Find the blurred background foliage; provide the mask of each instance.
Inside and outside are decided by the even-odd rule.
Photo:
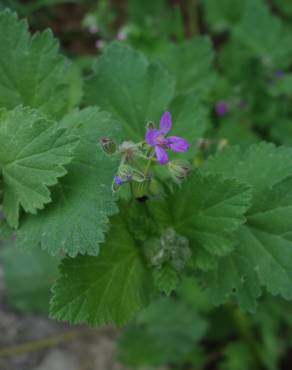
[[[88,76],[95,59],[112,40],[118,40],[144,52],[149,59],[161,62],[176,78],[179,95],[192,94],[194,98],[194,109],[203,110],[208,126],[200,145],[202,158],[211,153],[223,143],[237,144],[245,147],[259,140],[271,141],[277,144],[292,145],[292,0],[182,0],[40,0],[30,1],[0,0],[0,8],[12,8],[22,17],[28,18],[31,32],[51,28],[61,44],[62,50],[73,61],[71,73],[72,85],[72,102],[82,102],[82,76]],[[292,304],[276,297],[263,298],[255,315],[242,314],[232,303],[218,308],[212,306],[207,297],[199,288],[195,279],[191,276],[182,280],[176,294],[156,301],[121,333],[119,344],[119,359],[134,370],[145,367],[166,365],[175,370],[192,369],[244,370],[267,369],[272,370],[292,368]],[[47,313],[50,286],[57,273],[57,261],[40,251],[35,251],[30,255],[24,255],[13,247],[4,249],[1,258],[4,268],[9,301],[12,306],[23,312]]]

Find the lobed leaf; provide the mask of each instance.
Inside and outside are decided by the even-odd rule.
[[[26,212],[35,214],[38,210],[43,208],[45,204],[51,202],[51,195],[48,187],[56,184],[59,177],[64,176],[67,172],[63,166],[67,164],[72,160],[73,151],[78,143],[77,137],[73,135],[67,135],[66,130],[58,128],[57,124],[47,119],[38,112],[27,108],[19,107],[11,111],[2,110],[0,113],[0,168],[2,173],[4,192],[3,207],[6,218],[11,227],[17,227],[18,223],[20,207],[22,207]]]
[[[59,54],[59,45],[49,30],[31,36],[29,35],[27,22],[23,20],[18,20],[16,15],[8,10],[0,12],[0,106],[8,109],[12,109],[19,105],[29,106],[33,108],[39,108],[41,111],[54,118],[61,118],[67,110],[69,97],[68,90],[68,64],[64,57]]]
[[[292,299],[292,291],[291,286],[292,280],[291,267],[292,255],[291,232],[292,228],[291,215],[292,195],[291,188],[292,162],[292,149],[281,147],[277,148],[271,144],[262,143],[250,147],[245,153],[236,148],[231,148],[216,156],[207,162],[203,171],[210,173],[220,173],[226,176],[231,176],[250,185],[252,189],[252,205],[247,215],[247,222],[239,228],[237,233],[238,245],[233,253],[229,257],[221,259],[216,270],[209,273],[206,278],[210,295],[214,298],[215,303],[222,303],[231,295],[235,295],[242,308],[254,312],[256,305],[256,298],[260,295],[262,285],[273,295],[281,294],[285,299]]]
[[[101,137],[106,136],[117,139],[119,130],[116,123],[108,113],[102,112],[95,108],[88,108],[81,111],[74,111],[64,118],[60,126],[67,130],[67,135],[77,134],[80,138],[80,142],[75,152],[74,158],[68,169],[68,174],[54,189],[52,196],[53,202],[35,217],[33,216],[25,217],[17,233],[17,241],[20,246],[29,249],[39,245],[53,255],[64,253],[75,257],[78,253],[95,255],[99,254],[99,244],[104,241],[104,234],[108,229],[109,217],[118,211],[112,191],[112,183],[118,167],[118,160],[104,154],[100,148],[99,141]]]
[[[114,42],[105,51],[103,55],[97,61],[94,74],[88,81],[85,87],[85,103],[91,105],[97,105],[113,114],[116,119],[120,122],[123,129],[123,138],[129,140],[141,140],[145,134],[145,128],[147,121],[152,121],[159,122],[161,115],[166,109],[171,99],[173,98],[175,81],[173,77],[158,64],[150,64],[146,58],[140,53],[127,46]]]
[[[231,252],[234,246],[234,242],[233,235],[239,226],[245,222],[244,214],[250,206],[250,192],[249,187],[238,182],[232,179],[224,179],[220,176],[206,176],[196,173],[177,190],[162,203],[156,206],[150,206],[150,210],[157,221],[161,223],[163,227],[173,227],[177,233],[188,238],[197,264],[202,268],[208,268],[210,264],[213,264],[213,257],[225,255]]]
[[[105,243],[102,248],[100,256],[79,256],[73,259],[69,257],[63,261],[60,270],[60,276],[53,290],[53,298],[51,304],[51,316],[56,319],[68,321],[72,323],[87,323],[93,325],[111,324],[124,325],[133,318],[135,314],[148,304],[153,293],[153,284],[151,274],[146,268],[143,260],[133,238],[127,230],[122,217],[115,217]]]
[[[184,42],[179,45],[174,44],[170,44],[161,56],[161,59],[170,72],[176,79],[176,94],[187,94],[191,92],[195,92],[197,96],[203,97],[207,95],[213,86],[215,79],[215,75],[212,70],[212,67],[214,58],[214,54],[210,40],[206,37],[199,38],[195,38]]]

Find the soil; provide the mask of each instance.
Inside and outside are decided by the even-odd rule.
[[[33,315],[23,315],[13,311],[6,305],[5,298],[5,289],[3,285],[3,273],[0,266],[0,370],[7,370],[105,370],[127,370],[116,360],[116,340],[119,333],[113,328],[109,327],[105,327],[97,329],[90,329],[83,327],[73,327],[41,317]]]

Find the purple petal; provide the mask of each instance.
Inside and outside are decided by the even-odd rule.
[[[148,144],[154,146],[157,144],[157,138],[159,134],[159,131],[157,129],[149,128],[146,133],[145,139],[147,143]]]
[[[115,180],[114,178],[115,183],[119,186],[123,185],[125,181],[119,176],[115,176]]]
[[[168,140],[167,147],[171,149],[172,151],[177,152],[186,152],[189,148],[189,143],[184,139],[180,137],[174,136],[170,136],[172,137],[168,137]]]
[[[160,130],[159,130],[161,134],[165,134],[169,132],[171,130],[172,126],[172,120],[170,112],[165,112],[162,117],[160,121]]]
[[[229,105],[224,101],[220,101],[216,103],[215,108],[217,115],[222,117],[222,116],[226,115],[229,111]]]
[[[155,150],[157,159],[161,165],[164,165],[168,163],[169,159],[167,154],[165,150],[159,146],[157,146],[159,145],[155,146]]]

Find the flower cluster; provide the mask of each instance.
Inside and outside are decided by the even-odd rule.
[[[167,166],[171,178],[178,182],[182,181],[190,172],[191,166],[187,161],[179,160],[170,161],[168,151],[183,153],[189,149],[189,143],[181,137],[177,136],[167,136],[172,128],[172,118],[170,112],[165,112],[161,118],[159,128],[155,128],[152,123],[148,125],[144,141],[137,144],[127,140],[118,146],[109,138],[104,137],[99,141],[105,153],[112,155],[116,154],[120,156],[121,160],[118,172],[114,179],[113,186],[114,191],[126,183],[131,182],[139,183],[141,189],[141,184],[149,186],[152,178],[151,168],[156,164]]]
[[[188,239],[181,235],[177,234],[173,228],[167,228],[160,237],[152,238],[148,240],[144,243],[143,249],[144,255],[149,266],[160,269],[163,265],[167,264],[174,268],[177,271],[182,271],[185,267],[189,260],[191,256],[191,251],[189,247],[189,243]]]

